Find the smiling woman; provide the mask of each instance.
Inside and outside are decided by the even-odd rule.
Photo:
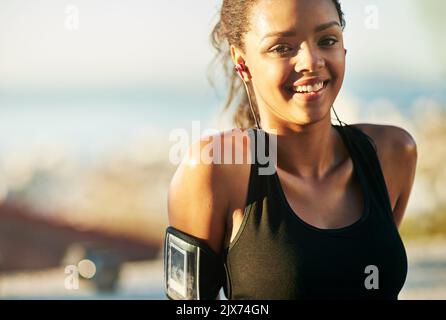
[[[225,108],[229,109],[242,88],[236,74],[232,72],[232,62],[231,55],[237,54],[238,58],[241,52],[245,52],[251,56],[249,64],[250,75],[255,75],[263,80],[256,85],[272,89],[282,85],[281,80],[288,80],[285,73],[289,73],[293,65],[292,59],[297,59],[296,54],[299,51],[304,54],[301,47],[309,44],[302,41],[303,30],[296,29],[296,17],[294,13],[303,5],[296,2],[288,5],[288,10],[265,11],[265,6],[284,6],[282,2],[275,4],[266,2],[255,5],[258,1],[224,1],[221,12],[221,19],[212,32],[212,43],[217,52],[216,60],[221,60],[230,81],[229,93]],[[339,1],[326,1],[325,7],[316,6],[322,15],[327,16],[328,12],[334,15],[335,20],[331,20],[333,15],[320,20],[324,23],[314,26],[312,43],[316,41],[316,45],[324,49],[328,53],[336,53],[341,54],[341,61],[343,57],[342,30],[346,25]],[[251,127],[254,123],[254,119],[249,109],[247,96],[242,96],[234,117],[235,125],[242,127]],[[287,90],[283,99],[290,99],[290,95],[293,95],[293,83],[289,81],[283,89]],[[341,65],[337,64],[341,78],[341,83],[345,66],[344,61]],[[256,31],[247,33],[249,26],[256,26]],[[307,15],[306,20],[314,20],[314,16]],[[306,82],[300,81],[297,85],[306,85]],[[270,81],[279,82],[271,87]],[[273,25],[269,25],[269,20],[274,20]],[[248,11],[252,21],[248,21]],[[296,96],[302,98],[306,96],[301,94]],[[232,50],[228,50],[228,45],[232,46]],[[267,68],[275,64],[276,68]],[[258,93],[253,98],[258,98]],[[253,89],[257,92],[257,86]],[[326,80],[324,85],[329,84]],[[275,109],[276,113],[280,106]],[[305,26],[309,24],[300,23]],[[297,61],[305,61],[301,59]]]
[[[169,248],[180,243],[187,252],[188,267],[185,272],[188,279],[182,294],[175,290],[172,279],[166,278],[166,294],[173,299],[214,298],[222,285],[228,299],[397,299],[407,274],[407,257],[398,229],[406,207],[415,174],[416,146],[411,135],[401,128],[368,124],[346,125],[338,119],[339,125],[331,124],[330,112],[343,84],[346,56],[343,40],[344,19],[339,0],[223,0],[219,21],[213,30],[212,41],[229,76],[230,88],[226,107],[231,106],[243,88],[247,91],[239,104],[234,123],[243,130],[219,133],[210,138],[222,142],[222,152],[242,150],[248,163],[228,165],[201,163],[200,153],[208,147],[205,140],[198,141],[179,166],[171,182],[168,203],[170,227],[166,234],[165,258],[166,276],[172,268]],[[262,175],[258,154],[267,145],[274,145],[276,154],[273,175]],[[265,133],[266,140],[259,140],[258,133]],[[234,143],[234,135],[243,137]]]

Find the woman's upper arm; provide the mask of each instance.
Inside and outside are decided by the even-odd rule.
[[[409,200],[415,177],[418,153],[416,143],[412,136],[406,131],[402,130],[397,140],[399,146],[399,156],[395,163],[395,167],[397,167],[401,173],[400,186],[399,190],[400,190],[393,213],[396,225],[399,227],[403,219]]]
[[[168,215],[170,225],[177,229],[203,240],[217,253],[220,253],[224,241],[226,225],[226,215],[228,208],[228,188],[225,188],[224,174],[222,165],[214,163],[207,163],[201,159],[202,150],[209,142],[201,140],[192,145],[181,163],[178,167],[171,181],[168,194]]]

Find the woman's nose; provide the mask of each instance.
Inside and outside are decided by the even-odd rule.
[[[296,56],[296,72],[302,72],[306,71],[311,72],[317,70],[325,65],[325,62],[318,49],[310,45],[302,44],[301,48]]]

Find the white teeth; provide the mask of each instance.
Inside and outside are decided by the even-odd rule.
[[[301,92],[299,93],[306,92],[316,92],[323,88],[323,82],[319,82],[321,83],[318,83],[313,86],[310,85],[306,86],[300,86],[294,87],[294,90],[297,92]]]

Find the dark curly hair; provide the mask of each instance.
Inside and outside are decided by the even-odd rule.
[[[243,50],[245,49],[244,36],[248,31],[249,25],[248,20],[251,9],[256,4],[258,0],[223,0],[222,6],[219,15],[220,18],[214,27],[210,36],[210,40],[213,47],[217,52],[211,64],[211,68],[215,62],[220,62],[223,68],[224,74],[229,84],[229,89],[223,111],[230,109],[234,101],[238,100],[238,104],[235,112],[233,116],[233,121],[236,126],[242,128],[249,128],[254,126],[255,122],[250,109],[247,95],[243,91],[243,84],[241,80],[235,72],[230,52],[230,45],[233,45]],[[339,0],[331,0],[337,9],[342,29],[346,26],[343,12]],[[209,73],[209,82],[214,86],[213,76]],[[258,110],[255,110],[257,119],[259,119]],[[252,97],[254,101],[256,97]],[[256,107],[254,102],[254,108]]]

